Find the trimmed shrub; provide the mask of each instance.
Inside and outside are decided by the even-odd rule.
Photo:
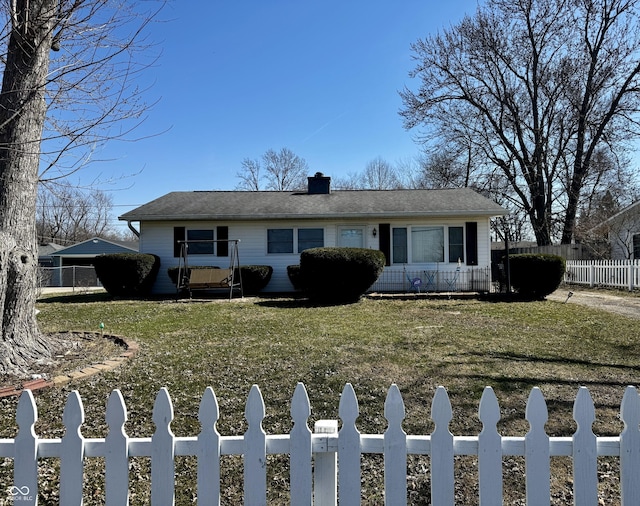
[[[243,294],[255,294],[264,289],[270,280],[273,272],[273,267],[266,265],[247,265],[239,267],[242,280]],[[239,280],[237,269],[234,274],[235,280]]]
[[[302,283],[300,271],[300,264],[292,265],[287,266],[287,275],[295,290],[302,290]]]
[[[384,269],[385,261],[384,253],[378,250],[354,248],[325,247],[327,248],[313,248],[303,251],[300,256],[300,273],[303,288],[311,299],[326,302],[350,302],[357,301],[378,278]]]
[[[542,299],[557,289],[562,281],[566,267],[565,259],[559,256],[548,254],[519,254],[510,256],[510,279],[512,287],[517,293],[523,297],[537,300]]]
[[[93,259],[93,263],[98,278],[105,289],[111,296],[136,297],[148,295],[150,292],[160,267],[160,259],[157,255],[137,253],[102,254]]]

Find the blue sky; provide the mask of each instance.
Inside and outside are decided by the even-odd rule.
[[[115,178],[117,183],[100,187],[113,192],[116,216],[173,190],[231,190],[239,183],[236,174],[245,158],[258,159],[268,149],[288,148],[308,162],[311,174],[319,171],[335,178],[362,171],[368,162],[379,156],[392,163],[415,157],[419,152],[412,133],[404,130],[398,112],[402,104],[397,92],[406,85],[414,86],[407,73],[414,67],[409,44],[456,22],[476,10],[477,0],[399,0],[395,2],[376,0],[233,0],[171,1],[148,33],[163,53],[147,77],[154,84],[147,94],[148,102],[158,101],[134,136],[141,137],[164,131],[156,136],[132,142],[111,142],[95,157],[110,160],[89,166],[82,177],[86,180]]]

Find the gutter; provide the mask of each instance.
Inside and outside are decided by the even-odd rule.
[[[127,225],[128,227],[136,237],[140,238],[140,232],[133,226],[131,221],[127,221]]]

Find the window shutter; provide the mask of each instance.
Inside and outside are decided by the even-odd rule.
[[[229,253],[228,254],[229,248],[229,243],[224,241],[228,240],[228,226],[218,226],[216,230],[216,239],[223,242],[216,242],[217,248],[217,257],[227,257]]]
[[[384,253],[385,257],[385,265],[390,267],[391,263],[391,241],[390,224],[379,224],[378,228],[379,230],[379,249]]]
[[[466,236],[466,264],[473,266],[478,265],[478,245],[477,222],[465,222]]]
[[[181,245],[178,241],[184,241],[186,237],[185,236],[185,227],[174,227],[174,257],[179,257],[181,250]]]

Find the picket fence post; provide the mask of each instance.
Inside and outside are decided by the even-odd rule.
[[[128,451],[129,439],[125,432],[124,428],[127,418],[126,407],[121,392],[117,389],[112,391],[107,404],[106,413],[106,419],[109,430],[105,440],[105,484],[106,506],[125,506],[129,505],[128,480],[128,472],[129,468]]]
[[[502,438],[497,429],[497,424],[500,419],[500,410],[496,395],[491,387],[486,387],[483,392],[479,407],[478,415],[483,427],[478,439],[479,497],[481,506],[496,505],[502,505],[503,497],[502,474]]]
[[[72,506],[81,506],[83,502],[83,473],[84,441],[79,429],[84,421],[84,411],[78,391],[74,390],[68,396],[63,413],[63,423],[65,427],[65,434],[61,440],[60,465],[60,504]]]
[[[634,387],[630,386],[625,389],[622,401],[621,408],[621,418],[624,424],[624,428],[620,436],[621,502],[622,506],[630,506],[640,504],[640,480],[638,476],[640,468],[640,398],[637,391]]]
[[[156,428],[151,440],[152,447],[151,454],[151,501],[154,506],[173,506],[175,502],[174,480],[175,472],[174,455],[175,457],[174,435],[169,427],[174,417],[172,402],[167,389],[163,386],[157,394],[153,409],[152,418]]]
[[[406,434],[402,428],[402,422],[405,417],[405,406],[399,390],[396,384],[392,384],[388,391],[384,406],[384,415],[388,423],[388,427],[384,434],[384,474],[385,506],[401,506],[406,505],[407,497],[407,479],[406,475],[407,459]]]
[[[219,408],[215,392],[211,387],[206,387],[199,406],[198,418],[201,426],[201,430],[198,436],[197,473],[198,504],[206,506],[220,506],[220,435],[216,427],[219,416]]]
[[[325,451],[314,455],[314,481],[313,488],[314,506],[337,506],[337,493],[338,489],[337,470],[337,453]],[[314,426],[314,434],[331,435],[338,433],[338,420],[318,420]]]
[[[580,505],[597,504],[598,500],[597,487],[598,483],[597,466],[597,440],[592,428],[595,419],[595,408],[591,396],[585,387],[580,387],[574,404],[573,417],[577,425],[577,429],[573,436],[573,461],[574,483],[573,487],[574,495],[574,504]]]
[[[251,388],[245,407],[245,417],[248,424],[248,428],[244,436],[244,474],[245,506],[266,506],[266,434],[261,426],[265,416],[265,408],[262,395],[258,386],[254,384]]]
[[[342,426],[338,434],[338,461],[339,505],[344,506],[355,506],[360,504],[361,490],[360,482],[361,478],[361,455],[360,434],[356,427],[356,420],[359,415],[358,401],[351,383],[347,383],[343,389],[339,404],[339,416],[342,421]]]
[[[531,428],[525,436],[526,496],[528,505],[541,505],[550,504],[550,461],[549,438],[545,431],[544,427],[548,419],[547,406],[541,391],[538,387],[534,387],[530,393],[525,412],[525,417]]]
[[[18,402],[16,418],[19,430],[14,442],[14,490],[16,494],[13,499],[27,505],[37,505],[38,478],[37,459],[37,437],[35,433],[34,426],[38,418],[37,408],[31,390],[24,390],[21,394]]]
[[[439,386],[436,390],[432,403],[431,417],[435,424],[435,429],[431,436],[431,490],[432,504],[454,504],[454,463],[453,436],[449,429],[449,424],[452,418],[452,409],[448,395],[444,386]]]
[[[305,506],[311,506],[313,502],[312,471],[312,449],[311,432],[308,426],[308,419],[311,414],[310,402],[305,388],[302,383],[298,383],[294,392],[290,413],[294,424],[290,434],[290,468],[291,482],[290,486],[291,504]]]

